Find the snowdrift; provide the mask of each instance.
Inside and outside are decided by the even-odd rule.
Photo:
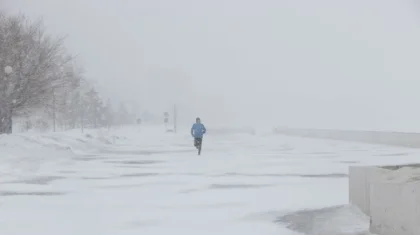
[[[102,154],[137,154],[154,153],[158,148],[160,152],[179,151],[183,151],[186,149],[191,149],[190,144],[191,138],[188,131],[183,131],[179,134],[171,133],[165,133],[165,129],[160,126],[128,126],[121,128],[117,128],[109,130],[105,129],[87,129],[82,133],[80,129],[68,131],[52,133],[31,133],[4,135],[0,135],[0,183],[23,178],[29,178],[41,175],[46,172],[56,164],[72,164],[73,158],[77,158],[89,156],[93,157]],[[153,145],[144,145],[149,142],[156,143]],[[118,153],[115,150],[118,145]]]
[[[74,130],[70,131],[57,133],[28,133],[22,134],[0,135],[0,182],[25,178],[40,174],[53,164],[69,164],[72,158],[81,155],[93,155],[110,145],[118,144],[118,140],[127,137],[123,135],[123,130],[114,131],[98,130],[87,130],[83,133],[79,130]]]
[[[275,221],[284,225],[288,228],[297,232],[300,234],[333,235],[371,235],[369,232],[369,218],[356,207],[347,205],[335,206],[318,209],[297,211],[280,217]]]

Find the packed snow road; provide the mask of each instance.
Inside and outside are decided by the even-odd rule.
[[[348,166],[362,164],[414,162],[418,150],[335,141],[286,137],[278,135],[210,134],[204,139],[202,155],[198,157],[189,134],[152,134],[147,131],[132,130],[115,137],[100,138],[89,136],[78,137],[61,134],[37,136],[11,136],[0,139],[0,160],[2,176],[0,194],[0,234],[15,235],[50,234],[71,235],[176,234],[190,235],[222,234],[277,234],[358,235],[367,234],[368,220],[356,210],[346,205],[348,201]]]

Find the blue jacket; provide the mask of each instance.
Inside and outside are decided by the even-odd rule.
[[[191,129],[191,134],[192,134],[194,138],[202,138],[204,133],[206,133],[206,129],[204,125],[201,123],[194,123]]]

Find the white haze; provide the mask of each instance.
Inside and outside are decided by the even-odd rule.
[[[70,52],[78,55],[79,63],[86,68],[89,79],[96,80],[100,91],[106,97],[112,97],[116,100],[138,101],[142,108],[160,114],[178,103],[182,123],[191,123],[199,115],[207,125],[215,126],[238,125],[251,125],[375,129],[420,128],[420,9],[416,1],[402,0],[317,0],[206,0],[13,0],[0,0],[0,9],[10,13],[22,12],[34,19],[42,16],[50,34],[68,36],[66,44]]]

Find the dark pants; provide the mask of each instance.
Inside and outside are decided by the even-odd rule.
[[[194,146],[198,148],[198,147],[202,145],[202,138],[194,138]]]

